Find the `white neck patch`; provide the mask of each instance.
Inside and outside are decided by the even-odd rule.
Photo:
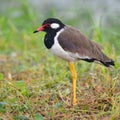
[[[57,23],[52,23],[51,26],[52,29],[56,29],[60,27],[61,26]]]

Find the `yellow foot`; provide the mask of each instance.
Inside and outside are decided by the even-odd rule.
[[[77,98],[73,99],[73,106],[77,105],[77,99],[75,99]]]

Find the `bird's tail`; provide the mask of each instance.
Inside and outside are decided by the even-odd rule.
[[[109,67],[112,65],[113,66],[115,66],[115,64],[113,60],[111,58],[110,60],[105,62],[106,61],[100,61],[104,66]]]
[[[102,52],[101,53],[101,57],[99,58],[102,58],[98,60],[103,64],[103,65],[107,67],[114,66],[115,66],[115,64],[113,60],[107,56]]]

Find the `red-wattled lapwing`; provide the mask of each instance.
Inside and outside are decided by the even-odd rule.
[[[105,55],[102,51],[100,46],[96,43],[92,41],[84,35],[77,29],[67,25],[63,24],[60,20],[53,18],[48,18],[43,22],[42,26],[35,31],[33,32],[35,33],[41,31],[47,32],[46,33],[44,40],[44,43],[47,48],[54,54],[59,57],[67,61],[71,72],[72,73],[73,87],[73,105],[76,105],[76,83],[77,75],[76,70],[74,66],[73,62],[77,60],[83,60],[89,62],[95,62],[95,61],[100,63],[107,67],[108,67],[111,65],[115,66],[114,65],[114,61]]]

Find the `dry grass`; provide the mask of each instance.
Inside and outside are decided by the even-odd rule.
[[[52,119],[79,119],[84,120],[82,119],[89,120],[116,120],[120,119],[119,113],[120,109],[120,82],[120,78],[119,69],[113,69],[112,71],[105,69],[102,66],[93,64],[93,65],[86,64],[93,69],[88,69],[84,74],[78,69],[82,66],[79,62],[76,65],[78,73],[77,88],[77,94],[78,104],[74,108],[71,104],[72,93],[71,84],[71,76],[66,64],[66,63],[57,59],[57,61],[54,65],[55,58],[48,58],[44,64],[39,63],[36,65],[32,65],[30,60],[23,59],[23,61],[19,61],[19,57],[14,57],[6,56],[1,55],[0,58],[0,65],[1,69],[0,70],[0,96],[1,114],[0,112],[1,117],[9,120],[16,119],[16,120],[23,119]],[[47,64],[50,62],[52,64]]]

